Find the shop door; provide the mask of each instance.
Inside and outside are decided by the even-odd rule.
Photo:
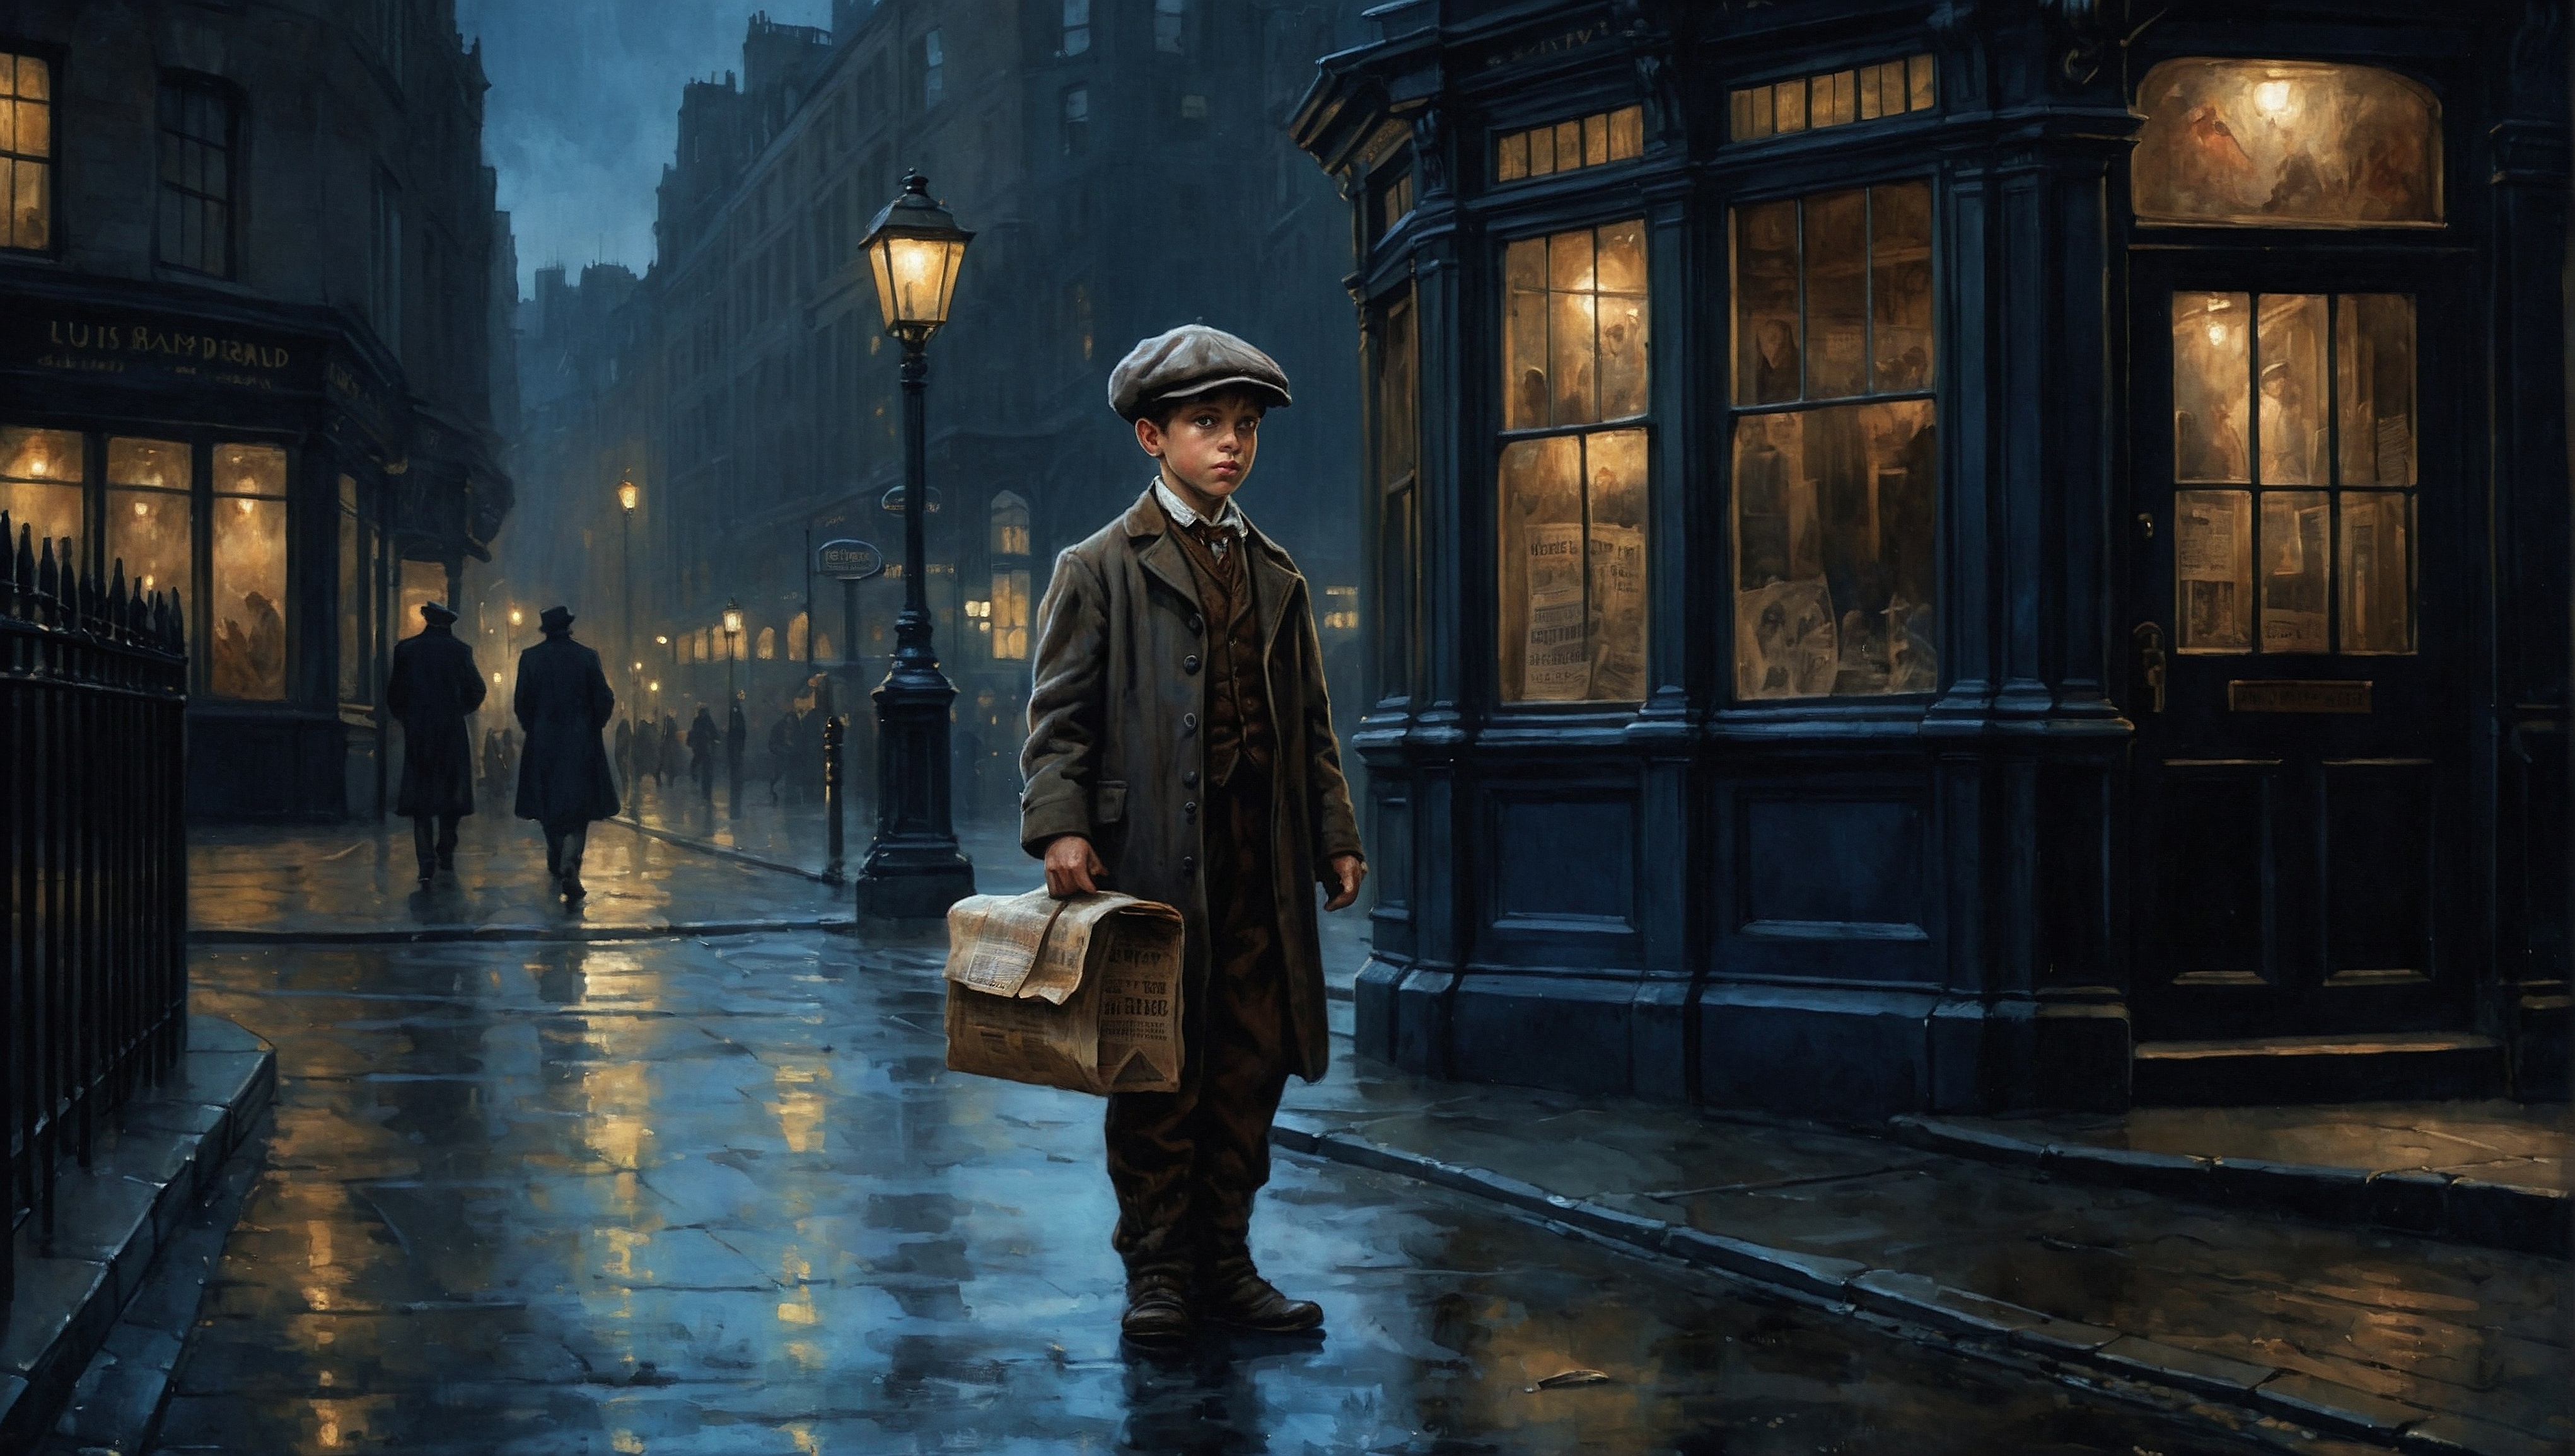
[[[2465,686],[2472,576],[2461,530],[2469,488],[2462,394],[2475,373],[2457,324],[2466,311],[2431,259],[2374,268],[2319,247],[2292,253],[2140,252],[2134,266],[2131,611],[2125,618],[2134,749],[2134,1011],[2141,1040],[2430,1030],[2462,1024]]]

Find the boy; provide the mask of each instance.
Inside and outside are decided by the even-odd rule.
[[[1290,403],[1286,376],[1269,357],[1237,337],[1195,324],[1141,342],[1111,374],[1110,401],[1160,468],[1144,495],[1118,520],[1060,556],[1042,606],[1024,766],[1023,846],[1045,860],[1049,891],[1061,897],[1106,888],[1179,906],[1188,922],[1183,1074],[1178,1092],[1112,1094],[1106,1118],[1107,1161],[1121,1210],[1113,1241],[1129,1271],[1123,1333],[1142,1342],[1187,1339],[1202,1319],[1281,1334],[1318,1328],[1320,1307],[1287,1297],[1257,1273],[1247,1243],[1252,1200],[1269,1175],[1268,1132],[1288,1073],[1317,1080],[1325,1070],[1328,1038],[1311,885],[1322,884],[1335,911],[1354,902],[1365,869],[1329,713],[1307,586],[1287,554],[1253,527],[1232,499],[1252,469],[1263,414]]]

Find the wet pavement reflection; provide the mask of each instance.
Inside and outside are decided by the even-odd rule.
[[[197,1003],[276,1042],[282,1081],[269,1160],[208,1293],[163,1429],[161,1449],[269,1452],[2177,1452],[2245,1449],[2211,1428],[1916,1344],[1685,1269],[1608,1251],[1408,1180],[1287,1156],[1256,1224],[1256,1252],[1284,1285],[1323,1302],[1330,1323],[1319,1340],[1220,1340],[1168,1357],[1122,1349],[1096,1099],[945,1072],[935,945],[871,946],[844,934],[793,933],[621,942],[200,948]],[[1598,1384],[1541,1384],[1577,1368],[1602,1372]]]

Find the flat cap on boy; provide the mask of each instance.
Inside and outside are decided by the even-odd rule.
[[[1273,408],[1291,404],[1286,373],[1267,354],[1235,335],[1193,323],[1141,341],[1112,371],[1108,396],[1114,412],[1133,422],[1157,401],[1203,395],[1230,387],[1245,387],[1267,396]]]

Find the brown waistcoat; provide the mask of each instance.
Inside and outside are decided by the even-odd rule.
[[[1239,763],[1247,761],[1264,777],[1271,769],[1275,738],[1265,688],[1264,660],[1259,621],[1245,563],[1246,544],[1236,535],[1201,525],[1174,533],[1190,562],[1207,616],[1210,686],[1206,734],[1208,771],[1212,785],[1228,784]],[[1223,539],[1228,547],[1221,555],[1212,548],[1211,539]]]

